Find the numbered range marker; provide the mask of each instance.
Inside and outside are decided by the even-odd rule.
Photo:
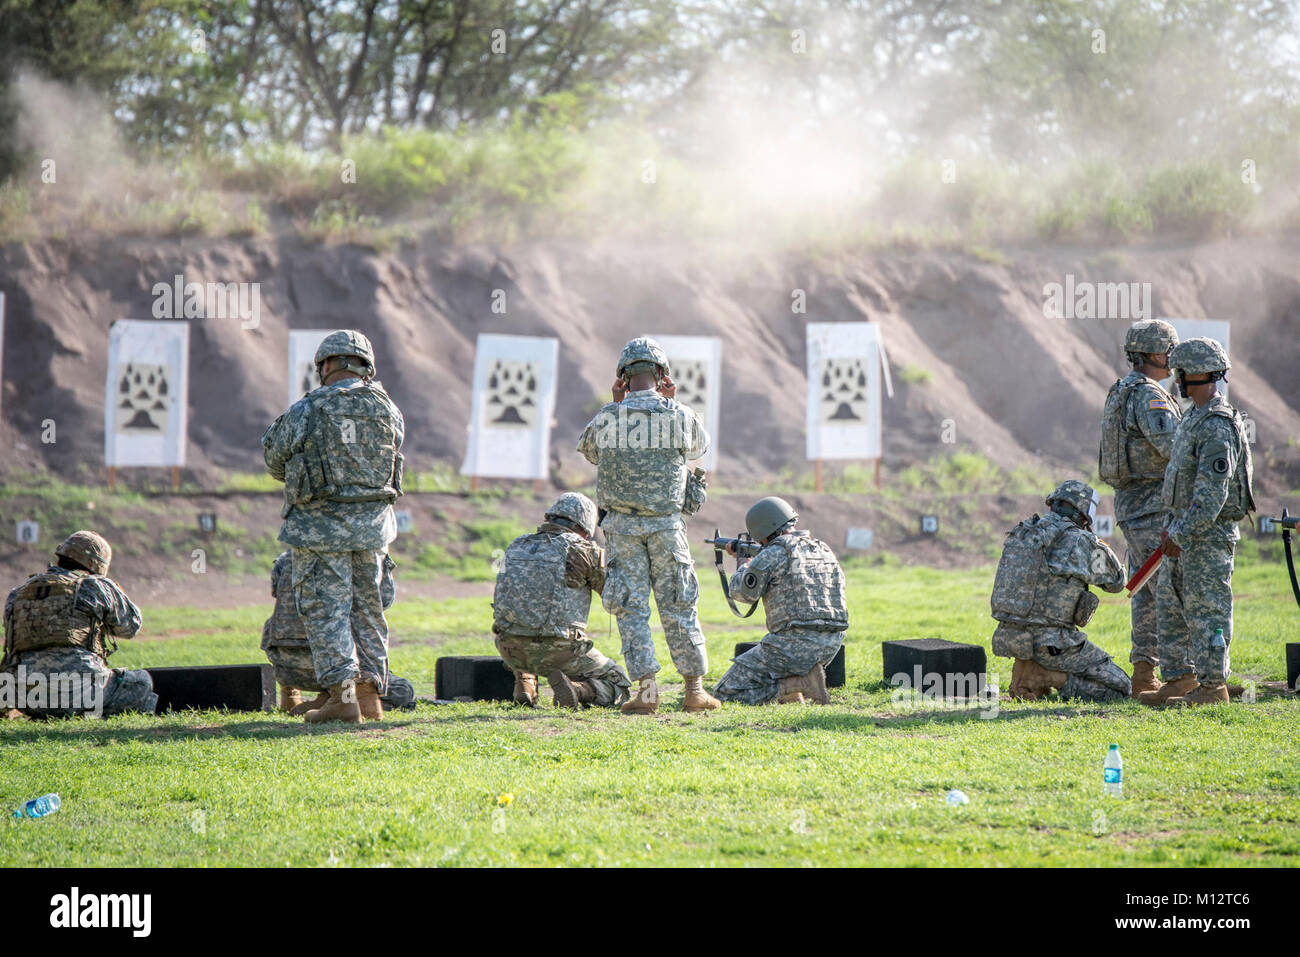
[[[872,548],[874,540],[874,533],[871,528],[847,528],[846,537],[846,548],[852,550],[868,550]]]
[[[1111,538],[1114,534],[1114,519],[1112,515],[1098,515],[1095,520],[1094,525],[1094,531],[1097,536],[1104,538]]]
[[[937,535],[939,530],[939,517],[936,515],[922,515],[920,523],[920,531],[922,535]]]
[[[217,525],[217,517],[215,513],[199,513],[198,518],[199,529],[203,534],[210,535],[216,531]]]
[[[408,534],[413,531],[413,522],[411,514],[409,510],[403,509],[401,510],[395,510],[394,514],[396,519],[396,523],[399,534]]]
[[[39,523],[32,521],[17,521],[16,528],[17,542],[21,544],[35,544],[39,539]]]
[[[1258,521],[1259,523],[1259,532],[1262,534],[1273,534],[1276,530],[1276,524],[1271,518],[1264,516],[1260,516]]]

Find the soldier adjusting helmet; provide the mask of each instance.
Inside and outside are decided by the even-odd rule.
[[[319,374],[322,363],[327,359],[335,357],[358,360],[359,363],[348,362],[348,369],[369,378],[375,375],[374,354],[370,341],[364,334],[354,330],[338,330],[325,337],[320,344],[315,354],[314,363]]]
[[[79,530],[71,535],[55,548],[56,556],[68,558],[80,564],[94,574],[106,576],[111,562],[112,550],[107,540],[95,532],[84,530]]]
[[[746,515],[746,527],[751,538],[758,542],[764,542],[797,520],[798,516],[792,506],[782,498],[772,496],[761,499],[749,509]]]
[[[1046,504],[1050,507],[1058,505],[1067,506],[1079,515],[1084,527],[1091,528],[1099,505],[1099,495],[1090,485],[1078,480],[1065,480],[1046,499]]]
[[[639,337],[629,341],[623,349],[618,362],[617,375],[623,379],[630,374],[653,371],[656,365],[664,376],[671,374],[669,359],[665,351],[655,340],[648,337]]]
[[[569,492],[561,495],[544,514],[547,520],[561,520],[561,524],[570,524],[583,530],[589,538],[593,536],[598,522],[597,508],[591,499],[581,493]]]
[[[1222,378],[1231,367],[1227,354],[1221,344],[1212,338],[1204,337],[1193,337],[1177,345],[1169,355],[1169,366],[1187,375],[1210,374],[1211,380]]]
[[[1124,347],[1131,360],[1138,361],[1133,357],[1169,353],[1179,342],[1177,331],[1168,321],[1157,319],[1147,319],[1133,323],[1126,333]]]

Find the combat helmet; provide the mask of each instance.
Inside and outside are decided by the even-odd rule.
[[[671,371],[668,356],[658,342],[648,337],[639,337],[631,340],[624,346],[618,362],[617,375],[622,378],[629,373],[634,374],[645,371],[652,371],[652,368],[639,368],[639,366],[660,367],[664,375],[669,375]]]
[[[1086,520],[1086,527],[1091,527],[1096,515],[1099,499],[1098,493],[1086,483],[1078,480],[1065,480],[1044,500],[1049,507],[1059,503],[1069,505]]]
[[[1211,379],[1219,379],[1231,368],[1227,353],[1218,341],[1207,337],[1193,337],[1178,344],[1169,355],[1169,367],[1190,375],[1210,374]]]
[[[314,364],[319,374],[321,364],[328,358],[337,357],[347,357],[360,359],[364,365],[364,369],[351,369],[372,378],[375,374],[374,353],[370,342],[364,334],[354,330],[339,330],[331,333],[323,339],[315,353]]]
[[[544,514],[547,520],[563,519],[582,529],[589,537],[594,535],[598,519],[597,508],[590,498],[580,493],[568,492],[561,495]]]
[[[1169,353],[1179,342],[1177,331],[1169,322],[1159,319],[1145,319],[1133,323],[1127,331],[1125,336],[1124,349],[1129,355],[1138,354],[1148,355]]]
[[[797,520],[798,516],[792,506],[782,498],[770,496],[760,500],[749,509],[746,515],[746,528],[751,538],[758,542],[762,542],[775,535],[784,528]]]
[[[96,575],[106,575],[111,562],[112,550],[106,539],[94,532],[86,530],[80,530],[75,532],[55,548],[55,555],[72,559]]]

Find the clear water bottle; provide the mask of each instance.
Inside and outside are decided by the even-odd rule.
[[[1111,744],[1104,761],[1103,779],[1104,783],[1103,791],[1105,795],[1110,795],[1122,797],[1122,789],[1123,763],[1120,754],[1118,744]]]
[[[36,819],[50,815],[58,811],[61,806],[61,799],[57,793],[50,793],[28,801],[20,808],[13,811],[13,817],[19,819],[25,816],[29,818]]]
[[[1211,657],[1219,666],[1225,681],[1228,673],[1227,649],[1226,642],[1222,627],[1216,630],[1211,642]]]

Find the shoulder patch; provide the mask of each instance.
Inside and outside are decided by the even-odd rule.
[[[1211,467],[1215,473],[1224,474],[1228,472],[1228,464],[1226,458],[1220,457],[1214,460]]]
[[[1147,406],[1148,409],[1155,409],[1168,410],[1169,408],[1168,402],[1162,398],[1153,398],[1148,401]]]

